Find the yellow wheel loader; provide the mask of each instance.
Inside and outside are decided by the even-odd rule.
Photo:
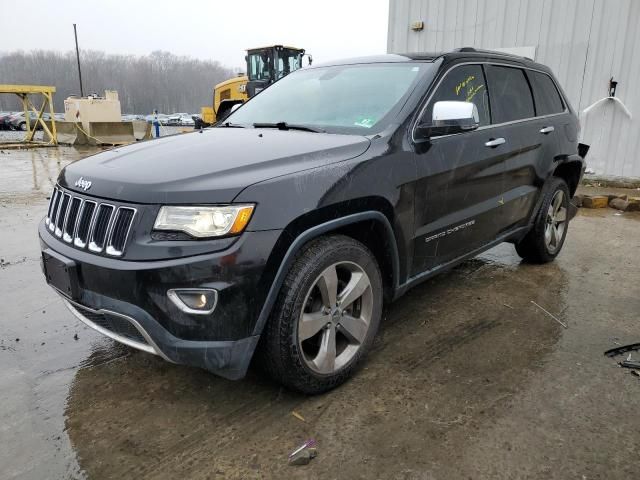
[[[201,118],[196,120],[195,129],[209,126],[226,118],[234,105],[241,104],[277,80],[302,67],[302,61],[306,50],[293,47],[276,45],[265,47],[249,49],[245,57],[247,74],[232,78],[215,85],[213,92],[213,102],[211,106],[201,107]],[[313,59],[307,54],[310,65]]]

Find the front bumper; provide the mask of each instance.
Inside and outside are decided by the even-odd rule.
[[[63,300],[68,309],[81,321],[98,332],[119,342],[134,348],[157,355],[169,362],[200,367],[232,380],[240,379],[245,375],[259,336],[253,336],[235,341],[191,341],[176,338],[150,319],[141,323],[135,318],[106,309],[91,309],[70,300],[63,296]],[[120,324],[113,321],[113,317],[121,320]],[[123,327],[123,322],[128,322],[129,327]],[[104,319],[112,317],[111,321]]]
[[[72,300],[60,292],[67,306],[77,318],[96,330],[122,343],[158,355],[171,362],[201,367],[229,379],[240,379],[246,372],[259,337],[254,334],[254,327],[272,282],[266,267],[270,253],[279,235],[280,231],[258,232],[247,232],[226,250],[210,254],[156,261],[129,261],[96,255],[71,247],[52,235],[42,222],[39,229],[42,250],[60,255],[74,261],[77,272],[78,293]],[[218,291],[218,303],[211,315],[194,315],[183,312],[168,299],[167,291],[173,288],[212,288]]]

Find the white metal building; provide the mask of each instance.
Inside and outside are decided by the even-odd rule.
[[[581,141],[592,146],[588,156],[588,167],[598,175],[612,177],[640,178],[640,0],[390,0],[388,40],[388,53],[435,52],[466,46],[487,49],[503,49],[535,59],[551,68],[567,93],[574,108],[581,113],[582,128]],[[612,76],[618,83],[615,96],[618,100],[604,100],[585,113],[586,108],[609,95],[609,81]]]

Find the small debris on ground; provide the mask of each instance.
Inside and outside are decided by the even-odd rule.
[[[635,351],[640,351],[640,343],[631,344],[622,346],[610,349],[604,352],[604,355],[611,358],[628,352]]]
[[[619,361],[619,365],[624,368],[636,369],[640,369],[640,362],[636,361],[627,360],[620,362]]]
[[[79,338],[78,334],[76,333],[75,333],[73,338],[77,341]]]
[[[292,411],[291,414],[292,415],[299,420],[303,422],[307,422],[306,421],[302,415],[295,411]]]
[[[567,324],[563,322],[544,308],[532,300],[531,301],[532,305],[533,304],[544,312],[561,325],[566,329],[568,328]]]
[[[289,455],[288,460],[289,465],[295,466],[302,465],[307,465],[311,460],[317,456],[317,450],[316,446],[317,444],[314,439],[309,439],[300,446]]]

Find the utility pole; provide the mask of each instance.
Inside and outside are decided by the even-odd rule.
[[[81,97],[84,97],[83,85],[82,80],[80,61],[78,43],[76,25],[75,23],[73,24],[74,30],[75,41],[76,51],[77,61],[79,80]]]

